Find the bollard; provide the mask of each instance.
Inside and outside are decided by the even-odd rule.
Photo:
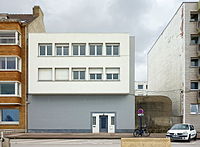
[[[121,147],[171,147],[171,143],[169,138],[122,138],[121,141]]]

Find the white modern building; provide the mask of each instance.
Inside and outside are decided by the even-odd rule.
[[[147,93],[148,88],[147,81],[135,81],[135,96],[145,96],[149,93]]]
[[[95,133],[104,132],[112,133],[117,132],[131,132],[134,128],[134,104],[135,106],[134,89],[134,38],[125,33],[60,33],[31,33],[29,36],[29,82],[28,89],[29,93],[28,118],[28,126],[30,132],[91,132]]]
[[[200,10],[199,3],[195,2],[184,2],[179,8],[167,26],[156,41],[151,49],[148,54],[148,83],[149,91],[154,95],[162,95],[166,96],[170,98],[172,102],[172,108],[173,116],[176,116],[182,118],[182,122],[194,124],[195,128],[200,132],[200,78],[200,74],[199,70],[200,66],[199,62],[200,56],[200,19]]]

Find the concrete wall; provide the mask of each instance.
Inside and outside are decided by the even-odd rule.
[[[91,112],[116,112],[116,132],[130,132],[135,126],[134,117],[135,119],[135,98],[131,95],[33,95],[29,95],[28,114],[28,125],[29,131],[39,131],[72,132],[91,132]]]
[[[131,60],[131,65],[133,65],[130,72],[130,38],[129,34],[125,33],[30,33],[29,38],[29,93],[32,94],[84,94],[97,94],[126,94],[130,93],[130,81],[134,82],[134,56],[133,56]],[[69,81],[55,81],[54,69],[59,67],[60,68],[69,68]],[[39,54],[38,43],[52,43],[53,49],[53,55],[48,57],[44,56],[38,56]],[[38,81],[38,68],[53,68],[52,75],[53,79],[49,81]],[[69,56],[65,56],[63,57],[55,55],[55,43],[69,43]],[[89,43],[103,43],[103,56],[89,56]],[[72,56],[72,43],[86,43],[86,55],[82,56]],[[119,56],[106,56],[106,43],[120,43],[120,50]],[[95,81],[89,80],[89,68],[95,68],[98,67],[103,68],[103,80]],[[74,81],[72,78],[72,68],[86,68],[86,80],[78,81]],[[120,68],[120,80],[106,80],[106,68]],[[131,47],[133,55],[134,55],[134,44],[132,42]]]
[[[199,67],[191,67],[191,57],[196,57],[198,58],[196,50],[197,49],[197,45],[192,45],[190,42],[191,38],[191,34],[197,34],[197,26],[196,22],[191,22],[190,19],[190,15],[191,11],[193,11],[197,10],[197,3],[193,3],[185,5],[185,32],[186,30],[185,37],[185,85],[184,92],[185,90],[184,97],[184,116],[183,120],[184,122],[193,124],[195,128],[199,131],[200,131],[200,114],[191,114],[190,111],[190,104],[195,104],[197,103],[198,91],[196,90],[192,90],[190,89],[190,85],[191,81],[199,81],[197,77],[199,71]]]
[[[149,95],[161,95],[169,97],[172,101],[173,105],[172,110],[174,116],[178,116],[182,115],[181,101],[182,101],[181,93],[181,89],[183,89],[183,84],[184,78],[182,73],[184,73],[184,38],[185,40],[183,33],[185,33],[184,30],[183,17],[184,10],[183,6],[181,6],[176,13],[168,25],[162,33],[151,49],[148,54],[148,77]]]

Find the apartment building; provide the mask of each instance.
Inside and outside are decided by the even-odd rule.
[[[135,81],[135,96],[146,96],[147,94],[148,84],[147,86],[147,81]]]
[[[26,101],[27,95],[27,57],[28,53],[27,46],[28,32],[45,32],[43,21],[43,14],[39,6],[35,6],[33,9],[33,14],[14,14],[0,13],[0,130],[11,129],[15,129],[24,131],[27,127],[26,121],[27,121]]]
[[[110,133],[119,132],[131,132],[134,128],[134,105],[135,100],[134,95],[134,38],[125,33],[40,33],[30,33],[29,38],[29,89],[28,122],[29,132],[91,132],[95,133],[104,132]]]
[[[157,95],[162,95],[166,96],[170,98],[172,102],[172,110],[173,116],[182,117],[182,122],[194,124],[195,128],[200,132],[200,81],[199,77],[200,73],[200,66],[199,62],[200,56],[200,43],[199,39],[200,33],[200,22],[200,7],[199,3],[195,2],[183,2],[173,17],[159,37],[151,49],[148,54],[148,82],[149,90],[152,94]]]

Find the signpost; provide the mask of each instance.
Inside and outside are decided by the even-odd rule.
[[[144,115],[144,110],[140,107],[137,112],[138,116],[140,120],[140,132],[142,129],[142,118]]]

